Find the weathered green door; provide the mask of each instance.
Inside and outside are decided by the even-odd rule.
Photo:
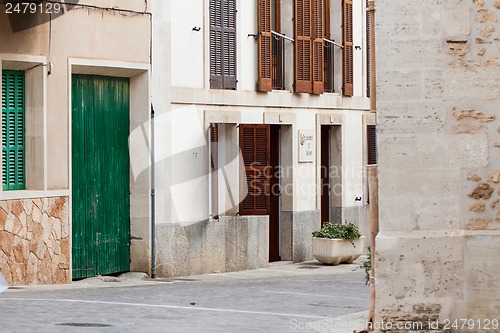
[[[130,266],[130,210],[128,137],[129,133],[129,79],[89,75],[73,75],[72,80],[72,237],[73,279],[128,271]]]

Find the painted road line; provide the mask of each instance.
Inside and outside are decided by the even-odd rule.
[[[229,309],[211,308],[191,306],[192,307],[169,305],[163,305],[121,302],[97,301],[80,300],[70,299],[45,299],[23,298],[5,298],[1,297],[0,301],[18,301],[41,302],[50,302],[73,303],[95,304],[106,305],[131,306],[136,307],[162,308],[169,309],[191,310],[206,311],[228,313],[234,313],[258,315],[272,316],[291,317],[318,319],[326,319],[330,317],[324,316],[297,314],[293,314],[273,312],[254,311]]]

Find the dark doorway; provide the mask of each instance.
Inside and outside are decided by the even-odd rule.
[[[322,225],[327,222],[342,223],[342,194],[343,189],[342,184],[342,127],[338,125],[323,125],[321,128],[321,164],[320,173],[321,195],[321,221]]]
[[[281,211],[281,184],[280,180],[281,176],[280,145],[280,137],[281,125],[270,125],[270,167],[271,171],[270,186],[270,208],[269,221],[270,225],[269,234],[269,261],[272,262],[281,260],[280,249]]]
[[[331,126],[321,126],[321,167],[320,171],[321,187],[321,224],[323,227],[323,224],[330,220],[330,180],[329,176],[330,162],[330,140]]]

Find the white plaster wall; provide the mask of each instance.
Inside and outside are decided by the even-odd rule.
[[[342,207],[362,206],[364,201],[355,201],[356,196],[363,197],[364,189],[363,177],[364,173],[364,167],[363,148],[365,144],[363,141],[363,133],[364,129],[362,120],[363,116],[361,112],[345,112],[344,117],[343,136],[342,140],[343,144],[342,150],[343,154],[342,161],[343,170],[342,177],[343,191],[342,195],[343,201]]]
[[[171,74],[172,86],[180,87],[203,88],[205,83],[204,69],[205,63],[209,66],[209,58],[205,58],[205,48],[204,39],[208,42],[210,26],[209,19],[204,20],[204,7],[209,5],[203,0],[187,0],[185,1],[171,1],[170,15],[171,17],[171,43],[164,45],[160,45],[155,43],[155,47],[159,47],[162,51],[171,53]],[[200,27],[201,31],[194,31],[193,27]]]
[[[238,10],[237,17],[238,22],[237,35],[237,39],[238,51],[237,55],[238,59],[238,75],[237,77],[239,90],[248,90],[255,91],[256,89],[258,77],[257,76],[257,55],[258,43],[257,39],[248,36],[248,34],[253,34],[257,33],[257,0],[245,0],[243,1],[237,1],[237,6]]]
[[[364,37],[365,33],[364,26],[365,28],[365,17],[364,4],[365,0],[353,0],[353,43],[354,47],[353,54],[353,61],[354,71],[353,76],[354,88],[353,92],[355,96],[366,96],[364,85],[364,79],[366,76],[366,70],[364,64],[366,60],[364,56],[365,41]],[[361,48],[356,48],[357,45]]]

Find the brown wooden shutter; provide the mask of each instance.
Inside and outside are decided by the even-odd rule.
[[[311,34],[312,30],[311,9],[311,0],[295,0],[295,69],[295,92],[300,93],[312,93],[312,77],[311,73],[312,61],[312,45]]]
[[[211,183],[211,214],[213,218],[218,218],[218,124],[212,123],[209,128],[210,144],[210,161]]]
[[[343,9],[343,21],[344,53],[344,57],[343,62],[344,66],[344,74],[343,72],[344,80],[344,84],[343,91],[345,96],[353,96],[353,19],[352,0],[344,0]]]
[[[269,193],[270,187],[270,125],[242,125],[240,127],[240,147],[243,157],[248,193],[240,204],[239,215],[269,215],[270,197]],[[244,184],[240,187],[243,188]]]
[[[237,85],[236,74],[236,6],[236,0],[222,0],[223,6],[223,25],[222,29],[223,33],[223,89],[236,89]]]
[[[223,49],[222,45],[223,41],[222,20],[222,0],[210,0],[210,75],[210,88],[215,89],[223,89],[223,64],[222,60],[223,56]]]
[[[377,145],[376,130],[376,126],[374,125],[367,125],[367,142],[368,160],[368,164],[377,164]]]
[[[322,94],[324,91],[324,44],[323,40],[324,32],[324,0],[313,0],[313,21],[314,25],[313,36],[313,82],[313,94]]]
[[[272,79],[271,68],[272,46],[271,19],[271,0],[258,0],[258,31],[259,35],[258,50],[258,90],[261,91],[267,92],[272,90]]]

